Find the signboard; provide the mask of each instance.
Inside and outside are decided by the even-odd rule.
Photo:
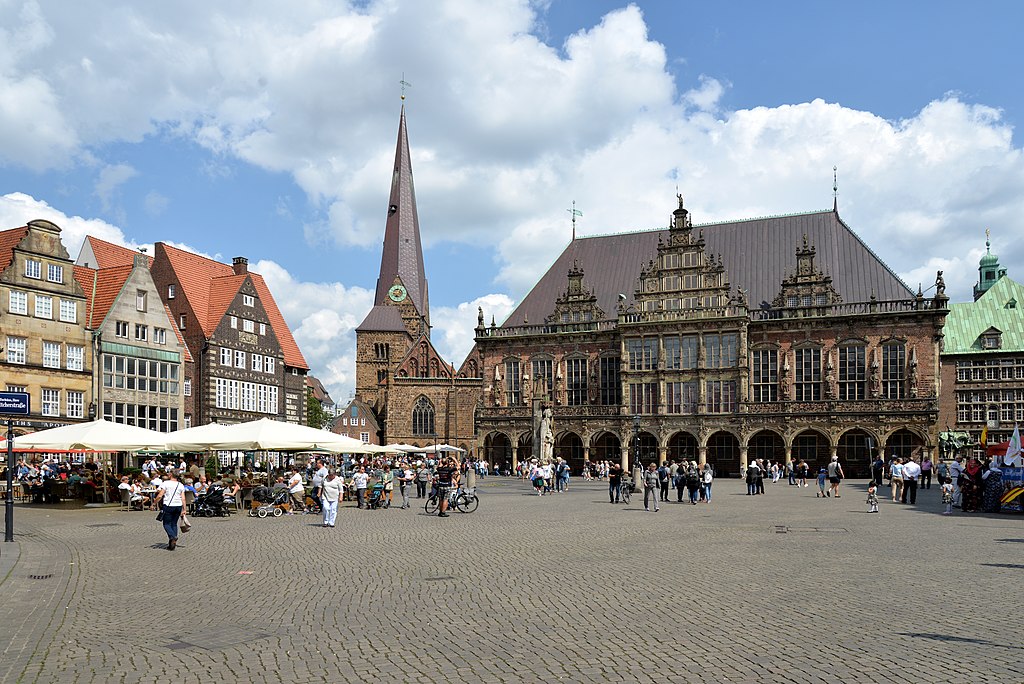
[[[22,392],[0,392],[0,414],[26,416],[30,415],[30,397],[28,393]]]

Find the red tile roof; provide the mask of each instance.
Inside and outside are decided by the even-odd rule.
[[[13,258],[13,250],[28,233],[28,225],[22,227],[0,231],[0,272],[9,266]]]
[[[119,266],[131,266],[134,262],[134,257],[138,252],[129,248],[102,240],[92,236],[87,236],[86,240],[91,248],[97,263],[95,267],[99,269],[104,269]],[[152,267],[153,257],[147,256],[149,264]]]
[[[210,337],[244,281],[245,276],[236,276],[232,266],[162,243],[157,243],[164,251],[181,285],[183,291],[198,319],[206,337]],[[283,352],[285,365],[308,370],[308,366],[266,283],[260,274],[248,271]]]

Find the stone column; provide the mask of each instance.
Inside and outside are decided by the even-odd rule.
[[[664,464],[667,460],[668,447],[658,446],[658,461],[659,465]]]
[[[701,465],[706,464],[707,460],[707,446],[699,446],[698,451],[698,464]]]
[[[745,472],[747,468],[748,464],[748,447],[744,446],[739,447],[740,459],[740,475],[742,476]]]
[[[629,447],[628,443],[621,447],[621,461],[620,463],[624,473],[628,472],[628,461]]]

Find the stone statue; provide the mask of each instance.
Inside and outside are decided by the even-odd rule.
[[[917,398],[918,394],[918,363],[915,349],[912,351],[909,370],[908,379],[909,393],[911,398]]]
[[[528,374],[524,373],[522,377],[522,397],[524,405],[529,406],[531,402],[532,396],[533,384]]]
[[[945,284],[943,276],[943,270],[937,271],[937,275],[935,283],[936,291],[936,296],[943,296],[945,292]]]
[[[542,413],[540,432],[541,442],[541,451],[540,458],[542,463],[548,463],[553,461],[553,456],[554,440],[552,426],[553,420],[551,408],[545,408]]]

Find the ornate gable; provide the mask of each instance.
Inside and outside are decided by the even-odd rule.
[[[421,335],[411,346],[406,355],[402,360],[396,372],[397,377],[443,379],[450,379],[455,372],[453,367],[441,358],[426,335]]]
[[[684,207],[682,195],[677,195],[678,207],[674,212],[667,241],[659,238],[656,257],[643,266],[634,295],[636,311],[642,315],[658,312],[676,312],[700,309],[715,309],[728,307],[734,302],[727,273],[720,255],[706,253],[703,230],[694,238],[690,214]]]
[[[842,298],[832,285],[832,278],[815,267],[816,248],[808,243],[808,236],[804,233],[802,244],[796,251],[797,261],[797,269],[782,281],[781,290],[772,303],[773,308],[791,308],[817,306],[828,306],[842,302]]]
[[[605,319],[605,313],[597,303],[597,299],[592,290],[588,290],[583,283],[584,271],[575,260],[572,267],[568,272],[568,285],[566,290],[556,301],[553,313],[546,317],[544,322],[548,324],[571,323],[598,321]]]

